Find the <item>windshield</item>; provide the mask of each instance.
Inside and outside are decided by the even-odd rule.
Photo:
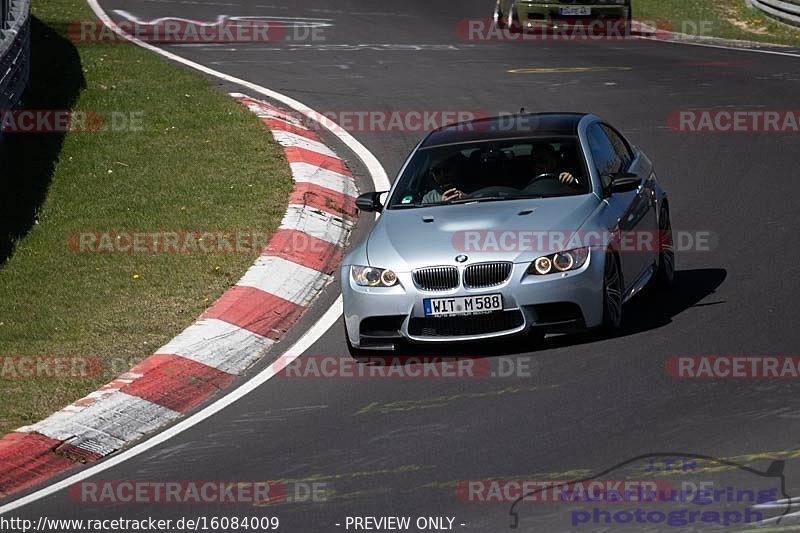
[[[557,138],[515,139],[431,147],[418,150],[404,171],[389,202],[389,208],[414,208],[475,202],[578,195],[592,191],[579,146],[578,137],[559,137]]]

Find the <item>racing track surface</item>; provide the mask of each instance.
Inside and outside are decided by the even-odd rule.
[[[625,331],[614,338],[593,335],[548,339],[543,347],[495,344],[494,351],[535,360],[532,377],[473,380],[274,379],[225,410],[169,441],[97,476],[105,480],[232,480],[316,478],[329,483],[337,495],[327,503],[279,505],[275,507],[171,505],[75,505],[63,491],[14,512],[13,516],[66,518],[277,514],[286,532],[338,531],[346,515],[448,515],[465,531],[500,531],[509,528],[508,506],[466,504],[453,495],[456,480],[544,476],[574,470],[599,471],[639,454],[673,450],[723,457],[796,449],[800,399],[793,381],[681,381],[666,376],[665,361],[675,355],[715,354],[746,355],[797,353],[800,340],[797,268],[797,135],[787,134],[694,134],[671,131],[665,119],[675,109],[712,107],[792,109],[800,92],[800,58],[648,41],[623,42],[467,43],[456,37],[456,23],[463,17],[486,17],[492,9],[491,0],[373,2],[366,0],[226,0],[222,2],[107,0],[102,5],[111,16],[119,8],[146,19],[170,15],[212,21],[220,14],[327,18],[326,41],[302,48],[281,43],[165,47],[179,55],[286,94],[318,110],[466,109],[493,112],[556,110],[592,111],[616,125],[654,159],[661,184],[669,191],[675,230],[712,231],[719,239],[714,253],[681,253],[673,291],[628,305]],[[415,132],[354,132],[393,176],[422,133]],[[347,353],[340,324],[327,332],[308,354],[341,356]],[[510,74],[509,69],[580,66],[629,68],[582,73]],[[567,521],[539,522],[531,509],[522,511],[523,531],[568,531]],[[333,48],[342,44],[453,45],[446,49],[392,50],[385,46]],[[788,462],[787,479],[800,486],[800,469]],[[336,296],[333,290],[323,298],[322,308]],[[355,238],[361,238],[368,222],[364,220]],[[360,188],[369,187],[362,168]]]

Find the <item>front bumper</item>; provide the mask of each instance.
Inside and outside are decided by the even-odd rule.
[[[357,286],[351,278],[349,265],[344,266],[342,272],[342,290],[344,306],[344,317],[350,343],[359,348],[380,347],[399,340],[405,340],[417,343],[435,343],[483,340],[514,335],[536,328],[549,333],[574,332],[599,326],[602,322],[604,254],[592,253],[586,264],[579,270],[542,276],[526,275],[528,263],[514,265],[509,280],[502,285],[478,289],[459,288],[443,291],[423,291],[415,285],[410,272],[398,273],[400,284],[390,288],[369,288]],[[425,318],[422,299],[498,294],[503,296],[503,311],[490,314],[442,318]]]

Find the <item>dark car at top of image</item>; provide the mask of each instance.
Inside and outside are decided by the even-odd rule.
[[[411,153],[386,197],[383,192],[363,193],[356,202],[361,211],[381,213],[366,239],[347,255],[341,268],[346,340],[354,356],[369,350],[393,350],[398,343],[440,343],[482,340],[526,333],[535,339],[547,333],[567,333],[602,327],[617,329],[623,320],[623,304],[648,285],[668,285],[674,277],[674,253],[667,195],[657,182],[653,162],[613,127],[594,114],[552,113],[494,117],[443,127],[428,134]]]

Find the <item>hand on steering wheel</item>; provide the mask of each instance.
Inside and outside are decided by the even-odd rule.
[[[579,183],[578,179],[569,172],[563,172],[559,174],[549,172],[547,173],[543,173],[536,176],[529,181],[528,186],[529,186],[537,181],[544,179],[556,179],[565,184],[572,185],[578,185]]]
[[[466,197],[466,194],[462,191],[456,188],[451,188],[443,193],[441,199],[442,201],[446,202]]]
[[[578,179],[568,172],[563,172],[557,177],[561,183],[572,185],[578,185],[579,183]]]

